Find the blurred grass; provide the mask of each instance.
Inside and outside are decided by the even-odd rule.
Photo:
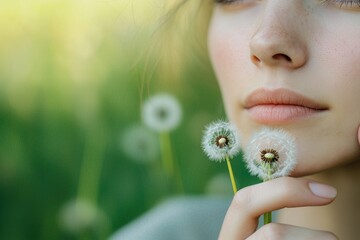
[[[157,0],[51,0],[1,0],[0,5],[0,207],[0,239],[101,239],[130,221],[166,197],[167,193],[157,187],[161,180],[161,169],[156,162],[153,166],[139,164],[130,159],[123,153],[119,141],[123,132],[132,125],[140,122],[142,86],[146,88],[144,95],[165,91],[177,96],[183,107],[185,117],[180,127],[171,133],[173,147],[184,182],[185,194],[204,194],[207,182],[218,173],[226,173],[226,166],[208,161],[200,149],[200,140],[204,125],[218,118],[224,118],[224,112],[218,87],[206,56],[199,57],[190,49],[177,58],[170,38],[168,48],[154,48],[149,62],[156,61],[156,51],[162,49],[162,54],[173,56],[174,63],[163,60],[151,66],[151,75],[144,74],[147,55],[141,51],[152,46],[148,42],[154,29],[159,26],[153,22],[167,9]],[[59,214],[64,204],[78,197],[84,198],[95,204],[107,216],[103,232],[90,231],[76,235],[67,232],[59,226]],[[239,158],[234,161],[234,167],[240,187],[255,181],[247,176]],[[186,61],[183,68],[176,68],[184,57]],[[171,71],[165,66],[175,66]]]

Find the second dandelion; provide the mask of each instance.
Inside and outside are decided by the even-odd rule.
[[[237,128],[233,125],[227,122],[223,121],[218,121],[211,124],[206,127],[202,141],[202,147],[204,151],[211,160],[218,161],[226,161],[227,163],[229,172],[234,194],[237,192],[237,188],[232,169],[230,159],[240,152],[240,139]]]
[[[257,176],[264,181],[270,180],[272,179],[289,175],[296,165],[296,153],[295,138],[284,130],[280,129],[263,128],[263,129],[253,135],[245,150],[245,160],[250,173]]]
[[[296,165],[296,153],[295,138],[285,131],[281,129],[264,128],[254,134],[245,150],[245,160],[250,173],[257,176],[264,181],[267,181],[272,179],[289,175]],[[264,224],[270,223],[272,220],[272,213],[268,212],[264,214]]]

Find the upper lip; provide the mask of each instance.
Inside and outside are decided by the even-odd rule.
[[[244,108],[247,109],[260,105],[287,105],[300,106],[317,110],[326,110],[329,108],[325,105],[317,102],[309,98],[297,93],[287,89],[276,89],[272,90],[266,89],[257,89],[248,96],[246,98],[244,104]]]

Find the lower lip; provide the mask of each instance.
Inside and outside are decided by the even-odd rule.
[[[287,123],[293,121],[298,120],[312,116],[323,111],[302,106],[294,105],[258,105],[247,109],[247,110],[251,118],[256,121],[260,123],[270,124]]]

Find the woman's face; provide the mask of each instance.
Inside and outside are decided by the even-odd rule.
[[[360,122],[360,1],[338,0],[269,0],[265,1],[255,0],[235,0],[232,4],[216,3],[209,30],[208,42],[211,60],[218,79],[229,119],[236,124],[242,132],[245,144],[253,132],[264,126],[283,128],[293,134],[297,140],[299,164],[293,175],[298,176],[310,174],[352,161],[360,156],[360,151],[357,135]]]

